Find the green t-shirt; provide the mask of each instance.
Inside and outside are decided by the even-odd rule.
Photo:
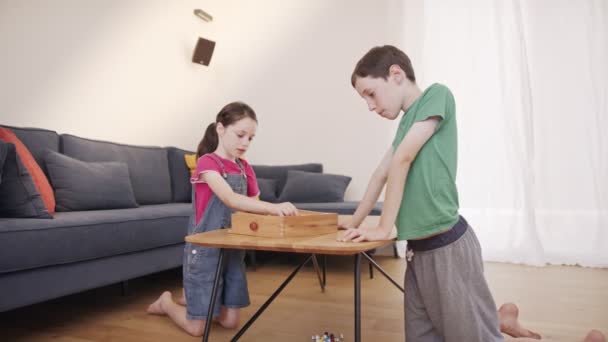
[[[458,194],[455,182],[457,167],[457,128],[455,114],[455,103],[452,93],[446,86],[439,84],[433,84],[424,91],[421,95],[408,109],[402,117],[392,146],[395,151],[413,124],[427,119],[431,117],[441,117],[435,132],[418,153],[410,168],[405,185],[404,192],[396,221],[399,240],[415,239],[430,235],[448,229],[458,222],[459,214]]]

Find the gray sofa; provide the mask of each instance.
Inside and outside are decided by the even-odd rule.
[[[0,296],[0,312],[70,294],[181,266],[184,240],[187,223],[191,211],[189,173],[182,155],[191,152],[171,147],[154,147],[134,146],[87,139],[43,129],[2,126],[12,130],[27,147],[48,177],[45,156],[52,151],[85,162],[120,161],[126,163],[137,207],[121,209],[71,211],[56,212],[53,219],[14,218],[0,218],[0,291],[6,295]],[[290,166],[254,166],[259,178],[276,179],[275,195],[281,195],[289,168],[321,173],[323,168],[319,163]],[[350,214],[357,207],[355,202],[321,202],[315,203],[295,203],[302,209]],[[376,208],[374,213],[378,214],[380,209]]]

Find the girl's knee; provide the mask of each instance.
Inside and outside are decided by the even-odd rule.
[[[234,329],[238,327],[240,322],[239,321],[239,317],[228,317],[220,322],[223,327],[227,329]]]
[[[199,337],[203,335],[206,323],[206,321],[202,320],[191,320],[193,321],[188,321],[188,323],[185,330],[191,335],[195,337]]]
[[[238,309],[234,309],[228,308],[224,310],[223,310],[222,314],[220,318],[220,324],[225,328],[230,329],[234,329],[238,327],[240,322],[240,310]]]

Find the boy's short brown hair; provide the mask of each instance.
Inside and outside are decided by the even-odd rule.
[[[402,50],[390,45],[386,45],[373,48],[362,57],[357,64],[351,76],[351,83],[354,88],[356,80],[359,77],[363,78],[369,76],[376,78],[381,77],[386,80],[389,74],[389,69],[391,65],[397,65],[405,72],[406,76],[410,81],[415,82],[415,74],[409,57]]]

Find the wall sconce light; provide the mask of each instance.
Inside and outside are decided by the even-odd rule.
[[[213,17],[209,14],[201,9],[195,9],[194,11],[194,15],[207,22],[211,22],[213,19]]]
[[[192,62],[206,66],[210,64],[211,59],[215,46],[215,42],[204,38],[199,38],[193,53]]]
[[[199,38],[193,53],[192,62],[206,66],[208,66],[212,57],[215,46],[215,42],[204,38]],[[196,16],[206,22],[210,22],[214,19],[210,14],[206,12],[201,9],[195,9],[193,13]]]

